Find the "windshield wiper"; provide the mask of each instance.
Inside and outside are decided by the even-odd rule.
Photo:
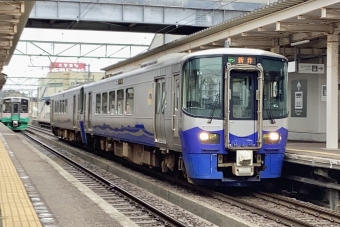
[[[210,124],[212,121],[216,107],[219,100],[219,94],[217,94],[215,98],[215,101],[213,102],[213,106],[212,110],[211,115],[207,123]]]
[[[276,122],[274,118],[273,117],[270,103],[271,102],[267,101],[266,102],[268,108],[266,110],[268,116],[270,120],[271,124],[275,124]],[[268,104],[269,102],[269,106]]]

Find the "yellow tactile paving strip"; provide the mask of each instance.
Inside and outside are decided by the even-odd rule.
[[[24,186],[15,168],[3,143],[0,138],[0,199],[1,217],[2,227],[40,227],[42,226],[39,219],[27,194]]]

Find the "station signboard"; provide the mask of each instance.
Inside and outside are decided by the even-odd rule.
[[[85,71],[86,67],[86,64],[84,63],[80,63],[62,62],[51,62],[50,65],[50,71]]]
[[[299,63],[298,66],[298,72],[300,73],[317,74],[324,74],[325,72],[325,68],[324,64],[320,64],[306,63]]]

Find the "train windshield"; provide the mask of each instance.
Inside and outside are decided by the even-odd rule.
[[[182,105],[184,110],[188,113],[196,116],[220,118],[222,117],[221,112],[222,104],[222,79],[221,81],[223,68],[222,65],[222,57],[207,57],[205,58],[199,58],[190,60],[184,65],[183,72],[183,101]]]
[[[280,59],[263,59],[262,64],[264,72],[264,85],[263,90],[264,88],[263,97],[263,119],[270,119],[272,120],[278,118],[283,118],[288,116],[287,103],[287,62],[285,62]]]
[[[21,113],[28,113],[28,100],[24,99],[21,99]]]
[[[9,99],[4,99],[3,101],[3,105],[2,107],[3,113],[11,113],[11,100]]]

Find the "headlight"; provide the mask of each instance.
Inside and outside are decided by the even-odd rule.
[[[281,137],[280,133],[276,132],[271,132],[267,134],[263,134],[263,143],[266,144],[275,144],[279,142],[281,138]]]
[[[205,132],[201,133],[200,133],[199,137],[201,141],[205,141],[209,139],[209,134]]]
[[[203,132],[199,134],[199,138],[201,142],[201,143],[208,144],[218,144],[220,141],[220,135],[215,133],[211,133]]]

